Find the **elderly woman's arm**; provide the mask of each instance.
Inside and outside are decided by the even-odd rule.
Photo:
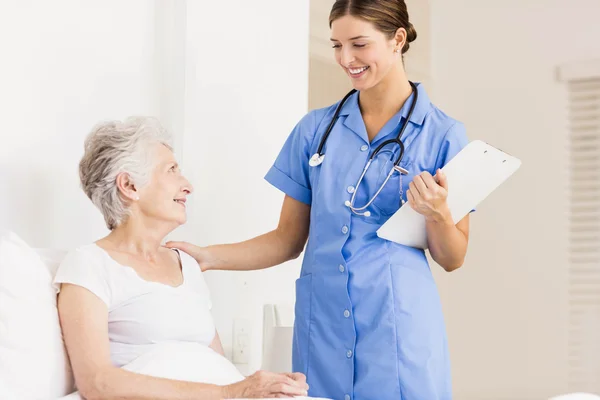
[[[209,347],[216,352],[224,356],[224,352],[220,338],[220,337],[217,331],[215,331],[215,336],[210,346]]]
[[[108,311],[104,302],[86,289],[76,285],[62,284],[58,302],[59,314],[65,342],[80,395],[87,400],[133,399],[137,400],[154,399],[159,400],[216,399],[246,397],[272,397],[277,394],[305,395],[307,390],[300,383],[284,375],[260,372],[234,385],[224,386],[180,381],[158,378],[135,373],[112,366],[110,360],[108,330]]]
[[[296,258],[300,255],[304,248],[308,238],[310,222],[310,206],[294,199],[289,196],[285,196],[279,219],[279,223],[276,229],[260,236],[240,243],[199,247],[186,242],[168,242],[166,246],[172,248],[179,248],[194,257],[203,270],[254,270],[268,268]]]

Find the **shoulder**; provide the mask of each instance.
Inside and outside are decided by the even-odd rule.
[[[425,123],[431,128],[433,133],[441,140],[447,139],[453,136],[461,135],[465,135],[465,127],[463,123],[455,118],[449,115],[433,104],[431,104],[431,108],[425,119]]]
[[[62,261],[57,270],[53,283],[56,290],[60,292],[62,284],[66,283],[83,287],[99,297],[109,308],[111,304],[112,292],[110,272],[109,268],[108,259],[104,254],[102,249],[93,244],[79,247],[70,250]]]
[[[57,276],[61,276],[77,274],[90,274],[92,271],[94,276],[106,276],[108,269],[108,261],[102,249],[94,243],[86,245],[77,247],[69,250],[61,262],[57,270]]]
[[[434,150],[430,152],[431,160],[435,165],[434,171],[445,166],[449,161],[467,145],[469,141],[464,124],[460,121],[450,116],[436,106],[433,105],[424,122],[424,129],[426,128],[427,134],[425,135],[428,148]]]
[[[81,246],[69,250],[63,259],[61,263],[60,267],[67,265],[85,263],[95,263],[93,264],[103,263],[102,250],[94,243],[89,244]]]
[[[326,107],[314,109],[305,114],[296,125],[296,129],[302,132],[303,136],[311,140],[318,134],[316,133],[326,129],[325,123],[330,121],[334,114],[339,102]]]

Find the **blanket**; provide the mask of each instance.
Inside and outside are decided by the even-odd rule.
[[[152,349],[121,368],[136,373],[169,379],[222,385],[226,385],[241,381],[245,378],[230,361],[218,353],[207,347],[196,343],[186,343],[179,342],[173,343],[158,344]],[[79,394],[75,392],[58,400],[82,400]],[[307,397],[296,397],[296,399],[327,400]]]

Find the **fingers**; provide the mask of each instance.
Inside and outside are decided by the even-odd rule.
[[[170,248],[174,248],[182,250],[188,253],[187,249],[188,251],[193,245],[190,244],[186,242],[174,241],[170,241],[165,244],[165,247]]]
[[[421,199],[425,201],[430,201],[439,197],[444,197],[443,195],[447,190],[447,182],[446,175],[439,168],[434,178],[427,170],[415,176],[413,180],[409,185],[412,190],[416,200]]]
[[[447,177],[445,173],[440,169],[438,169],[436,173],[436,179],[438,184],[446,190],[448,190],[448,186]]]
[[[284,383],[278,383],[272,386],[272,393],[295,396],[307,396],[307,389],[305,389],[296,385],[291,385]]]
[[[418,175],[414,177],[413,181],[415,188],[418,192],[421,197],[426,197],[424,196],[428,193],[428,189],[426,184],[421,175]]]
[[[422,197],[422,196],[415,182],[415,181],[413,181],[409,183],[409,191],[412,196],[412,199],[414,203],[418,202]],[[415,177],[415,180],[417,180],[418,177]]]
[[[303,374],[295,374],[294,376],[299,379],[295,379],[289,375],[293,375],[291,374],[284,374],[282,377],[282,383],[287,384],[285,385],[296,387],[304,390],[308,390],[308,385],[304,376]],[[301,378],[301,376],[304,377],[304,379]]]
[[[431,190],[436,188],[437,184],[435,180],[428,171],[424,171],[419,175],[425,184],[427,188]]]
[[[163,246],[172,249],[178,249],[192,256],[196,260],[200,267],[203,272],[209,269],[207,262],[206,255],[203,256],[201,252],[201,248],[195,245],[191,244],[187,242],[177,241],[169,241]]]
[[[274,397],[278,398],[282,397],[301,396],[307,396],[308,392],[308,386],[306,383],[306,378],[303,374],[297,373],[292,373],[282,374],[265,371],[257,371],[249,380],[251,393],[253,388],[259,390],[263,394],[259,397]],[[262,390],[258,389],[262,387]]]
[[[300,373],[285,373],[285,375],[297,382],[306,383],[306,377],[304,374]]]
[[[274,388],[274,392],[282,395],[293,396],[307,396],[309,386],[306,382],[306,378],[303,374],[299,373],[287,373],[285,374],[277,374],[277,382]]]
[[[407,196],[408,202],[411,207],[416,210],[416,201],[415,197],[413,193],[413,190],[409,189],[408,191],[407,189]]]

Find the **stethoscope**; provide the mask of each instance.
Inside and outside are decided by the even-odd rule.
[[[410,106],[408,114],[403,123],[396,138],[390,139],[380,144],[370,156],[354,189],[351,199],[346,201],[345,205],[350,208],[353,213],[367,217],[371,215],[370,211],[364,211],[373,203],[380,193],[387,182],[396,171],[400,173],[400,189],[401,207],[405,202],[403,199],[403,191],[402,176],[410,173],[399,165],[402,160],[405,150],[404,145],[401,139],[411,117],[418,99],[418,92],[414,83],[409,81],[414,96]],[[364,177],[368,170],[373,160],[385,146],[398,144],[401,149],[391,169],[386,178],[372,198],[363,207],[356,207],[355,204],[356,195]],[[325,155],[323,151],[326,142],[338,118],[340,112],[347,99],[357,91],[353,89],[345,96],[337,107],[333,117],[328,126],[320,142],[317,152],[310,158],[309,163],[310,167],[317,167],[323,163]],[[389,149],[385,152],[391,152]]]

